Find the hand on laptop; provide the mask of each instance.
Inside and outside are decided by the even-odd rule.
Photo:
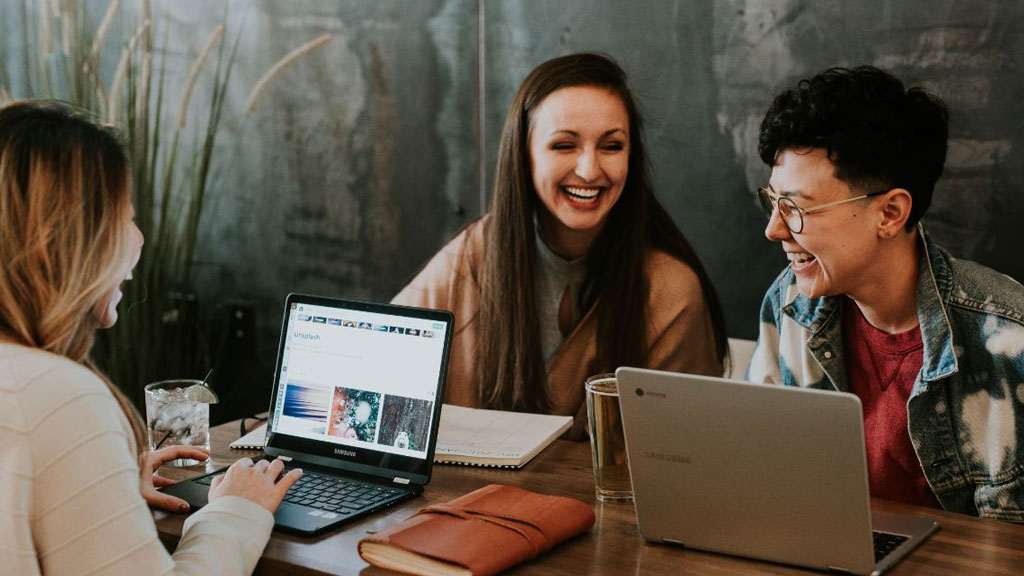
[[[293,469],[281,477],[285,465],[279,460],[270,461],[262,460],[255,463],[249,458],[242,458],[229,467],[226,473],[213,478],[209,495],[210,503],[222,496],[232,495],[248,499],[267,508],[271,513],[275,512],[289,488],[302,477],[302,469]]]
[[[186,501],[168,494],[156,491],[158,487],[173,485],[176,481],[158,476],[155,472],[164,463],[181,458],[189,458],[202,461],[208,460],[209,455],[208,451],[202,448],[187,446],[171,446],[157,450],[144,452],[141,469],[140,491],[144,499],[151,508],[157,508],[173,512],[188,512],[189,506]]]

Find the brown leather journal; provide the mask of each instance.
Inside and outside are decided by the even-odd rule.
[[[488,576],[534,558],[561,542],[590,528],[596,522],[591,506],[572,498],[544,495],[511,486],[492,484],[446,503],[427,506],[399,524],[361,540],[359,544],[359,555],[368,563],[394,571],[420,575],[458,575]]]

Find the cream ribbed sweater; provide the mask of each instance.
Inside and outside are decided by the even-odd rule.
[[[67,359],[35,349],[0,342],[0,573],[20,575],[119,575],[214,574],[247,575],[253,571],[273,527],[273,515],[259,504],[237,497],[222,497],[187,519],[177,551],[171,557],[159,540],[151,512],[139,492],[139,473],[128,422],[105,384],[86,368]]]

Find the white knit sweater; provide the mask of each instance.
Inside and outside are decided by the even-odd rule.
[[[237,497],[221,497],[187,519],[177,551],[170,556],[159,540],[151,512],[139,492],[139,472],[128,422],[106,385],[86,368],[63,357],[12,344],[0,343],[0,573],[23,575],[131,575],[202,574],[248,575],[252,572],[270,536],[274,517],[259,504]]]

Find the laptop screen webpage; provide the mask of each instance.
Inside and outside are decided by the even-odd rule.
[[[334,306],[289,300],[278,366],[277,383],[272,407],[271,430],[276,445],[341,460],[397,468],[409,468],[407,460],[425,461],[432,457],[429,439],[436,422],[434,415],[439,394],[449,323],[440,319],[390,313],[395,308],[379,305],[366,305],[366,309]]]

